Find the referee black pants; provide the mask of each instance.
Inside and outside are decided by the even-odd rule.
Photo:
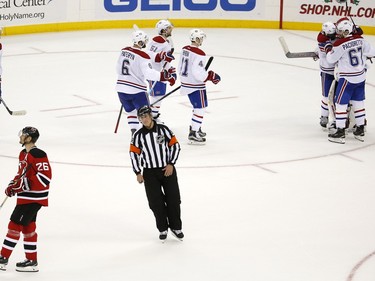
[[[176,168],[174,167],[172,176],[166,177],[164,176],[164,172],[161,168],[149,169],[144,169],[143,174],[145,189],[150,209],[151,209],[155,217],[157,229],[161,232],[167,230],[169,228],[178,230],[182,229],[181,214],[180,206],[181,202],[180,194],[177,176]]]

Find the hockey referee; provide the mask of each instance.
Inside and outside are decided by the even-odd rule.
[[[144,184],[149,206],[155,217],[156,221],[156,225],[160,233],[158,238],[163,242],[166,240],[169,228],[174,236],[180,240],[185,236],[182,231],[181,212],[180,207],[181,201],[176,169],[174,166],[178,158],[180,150],[180,146],[174,134],[166,125],[157,123],[152,119],[152,109],[148,106],[144,106],[138,109],[137,114],[139,120],[143,126],[134,133],[130,146],[130,156],[133,169],[137,177],[137,181]]]

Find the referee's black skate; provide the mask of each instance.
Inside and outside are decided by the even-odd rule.
[[[16,271],[23,272],[37,272],[39,271],[38,266],[38,262],[35,260],[30,260],[26,259],[26,260],[22,262],[18,262],[16,265]]]
[[[2,256],[0,256],[0,270],[1,270],[5,271],[6,269],[6,267],[8,263],[8,258],[6,258]]]
[[[328,134],[328,140],[331,142],[342,144],[345,144],[345,128],[338,128],[336,132],[334,133]]]
[[[361,126],[355,126],[355,128],[353,132],[353,134],[355,138],[356,139],[362,142],[364,142],[364,138],[365,134],[364,125],[359,125]]]
[[[166,240],[167,238],[168,231],[167,230],[165,231],[160,232],[159,237],[159,238],[163,244]]]
[[[184,235],[182,231],[181,230],[177,230],[171,229],[172,234],[179,240],[182,241],[184,237]]]

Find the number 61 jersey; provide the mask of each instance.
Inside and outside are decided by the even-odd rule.
[[[27,181],[27,188],[24,188],[23,191],[17,194],[17,205],[36,203],[40,204],[43,206],[48,206],[48,201],[49,187],[52,176],[52,172],[50,164],[46,153],[42,150],[34,146],[28,153],[25,149],[20,152],[19,159],[19,165],[18,172],[13,181],[19,181],[23,180],[23,182]]]

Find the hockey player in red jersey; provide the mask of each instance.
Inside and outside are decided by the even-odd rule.
[[[23,235],[23,242],[26,260],[16,264],[16,270],[23,272],[38,272],[37,251],[37,243],[36,222],[37,214],[41,207],[48,207],[48,198],[50,181],[52,176],[51,167],[46,153],[42,150],[37,148],[35,144],[39,137],[39,133],[37,129],[33,127],[25,127],[19,132],[20,144],[25,147],[19,154],[19,160],[18,171],[16,175],[5,190],[5,194],[9,197],[17,195],[17,201],[16,206],[11,216],[8,226],[8,231],[4,240],[0,255],[0,270],[6,270],[6,266],[11,255],[22,233]]]
[[[200,29],[194,29],[190,31],[190,38],[191,44],[182,48],[179,64],[179,72],[181,83],[181,88],[180,93],[184,95],[188,95],[190,102],[193,107],[193,110],[190,129],[188,137],[189,144],[205,144],[206,138],[205,140],[206,133],[202,132],[201,128],[206,108],[208,104],[206,89],[206,82],[210,81],[215,84],[219,83],[221,79],[219,75],[212,70],[208,71],[205,69],[206,61],[206,54],[200,47],[207,35]]]

